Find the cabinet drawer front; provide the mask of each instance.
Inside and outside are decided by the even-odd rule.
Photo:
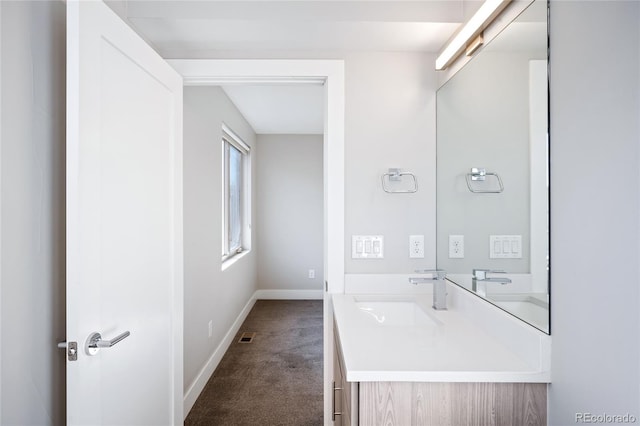
[[[409,425],[434,426],[460,426],[482,424],[501,426],[523,425],[530,426],[546,426],[546,384],[542,383],[419,383],[397,382],[362,382],[359,386],[359,396],[360,420],[362,425],[374,425],[405,426]]]

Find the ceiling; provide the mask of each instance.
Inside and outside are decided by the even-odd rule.
[[[302,57],[334,57],[341,52],[383,51],[438,52],[465,17],[461,0],[366,1],[308,0],[275,1],[267,0],[201,1],[179,0],[107,0],[108,4],[165,58],[248,58],[297,56],[291,52],[302,53]],[[313,134],[322,133],[322,88],[318,86],[248,86],[232,86],[223,88],[257,133],[298,133]]]
[[[280,85],[241,85],[223,86],[224,91],[249,123],[257,134],[323,134],[324,128],[324,87],[319,85],[306,85],[299,84],[286,86]]]
[[[372,1],[301,0],[285,1],[247,1],[129,0],[110,2],[164,57],[189,56],[195,52],[260,51],[350,51],[377,50],[437,52],[463,19],[462,0]]]

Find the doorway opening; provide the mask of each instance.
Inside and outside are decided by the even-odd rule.
[[[343,292],[344,288],[344,63],[340,60],[170,60],[169,63],[183,76],[185,86],[216,86],[234,84],[269,85],[280,84],[314,84],[323,86],[324,108],[323,139],[322,143],[323,197],[323,275],[324,280],[323,305],[323,338],[324,412],[325,424],[330,424],[332,362],[331,356],[333,349],[333,333],[331,325],[332,311],[328,293]],[[185,416],[201,389],[193,386],[185,393]]]

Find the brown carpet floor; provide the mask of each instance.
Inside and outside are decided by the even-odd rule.
[[[258,300],[184,422],[188,426],[223,425],[251,426],[255,425],[310,426],[323,424],[323,309],[321,300]],[[252,343],[237,343],[243,332],[257,332]]]

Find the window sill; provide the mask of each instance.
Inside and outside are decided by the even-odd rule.
[[[230,267],[238,261],[243,258],[250,253],[250,250],[248,250],[235,255],[230,258],[226,259],[222,262],[221,269],[221,271],[224,271]]]

